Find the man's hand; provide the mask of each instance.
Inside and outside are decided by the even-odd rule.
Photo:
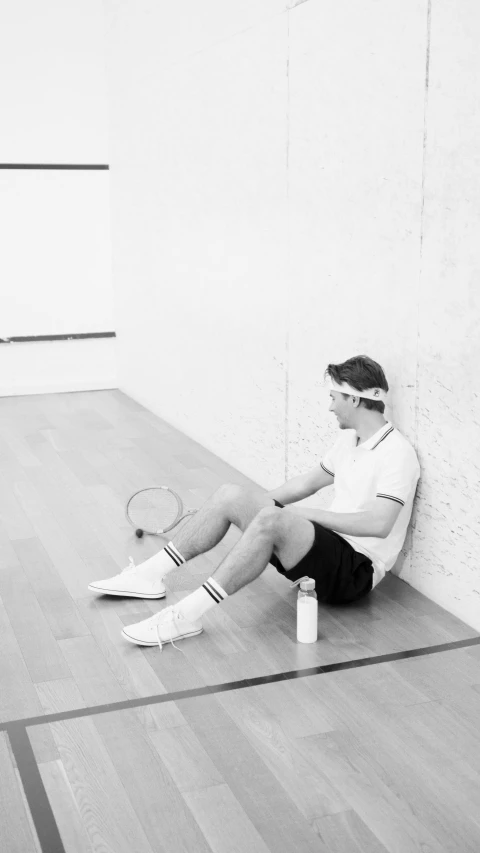
[[[293,478],[282,485],[268,492],[266,496],[272,498],[285,505],[299,501],[314,494],[324,487],[333,484],[334,478],[329,474],[320,466],[304,474]]]

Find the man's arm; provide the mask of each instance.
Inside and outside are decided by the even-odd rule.
[[[334,477],[329,474],[320,466],[304,474],[293,478],[282,485],[268,492],[266,496],[272,498],[285,505],[299,501],[315,493],[334,482]]]
[[[385,538],[389,535],[402,507],[397,502],[382,498],[376,498],[373,509],[354,513],[339,513],[326,510],[301,507],[294,507],[289,510],[310,520],[318,522],[324,527],[345,535]]]

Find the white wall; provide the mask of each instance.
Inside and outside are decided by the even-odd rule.
[[[414,558],[403,573],[404,578],[480,630],[480,371],[480,155],[480,56],[478,49],[480,34],[480,6],[471,0],[461,0],[453,5],[445,0],[434,0],[431,13],[430,70],[427,105],[423,238],[419,279],[416,390],[416,439],[421,452],[424,472],[413,541]]]
[[[2,296],[0,338],[114,331],[109,210],[109,172],[105,170],[35,169],[1,168],[0,173],[0,232],[3,240],[0,255],[0,285]],[[75,165],[108,164],[108,147],[103,5],[93,0],[48,0],[40,4],[30,0],[19,0],[4,7],[0,35],[0,76],[5,85],[0,86],[0,164]],[[102,387],[115,387],[114,339],[105,339],[102,346],[96,341],[0,345],[0,395],[90,388],[93,382]]]
[[[287,20],[278,1],[245,4],[234,13],[218,3],[170,5],[166,16],[156,4],[118,5],[110,35],[113,254],[119,338],[119,372],[125,390],[156,410],[251,475],[277,480],[284,475],[284,430],[286,246],[286,78]],[[198,50],[206,42],[209,50]]]
[[[453,12],[446,0],[374,0],[313,0],[288,4],[283,0],[181,2],[165,7],[150,0],[106,0],[112,177],[113,257],[118,316],[119,380],[123,390],[228,460],[267,488],[317,463],[335,435],[321,378],[326,364],[364,351],[383,364],[392,387],[391,418],[417,448],[423,469],[412,532],[395,571],[436,601],[479,629],[478,500],[479,453],[475,441],[480,396],[476,395],[478,299],[478,99],[480,9],[469,0],[459,0]]]

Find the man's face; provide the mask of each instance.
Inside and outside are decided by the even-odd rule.
[[[346,399],[342,393],[335,391],[330,391],[330,401],[329,411],[333,413],[337,418],[339,427],[341,429],[349,429],[353,428],[351,423],[355,410],[353,403],[353,398],[349,395]]]

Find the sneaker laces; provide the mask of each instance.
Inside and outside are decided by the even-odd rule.
[[[135,571],[137,567],[136,566],[132,556],[129,556],[129,563],[126,567],[122,569],[121,574],[129,572]]]
[[[176,616],[178,616],[177,610],[176,612],[172,606],[169,614],[166,620],[166,624],[170,626],[170,639],[163,642],[170,642],[175,649],[182,652],[182,650],[177,646],[175,644],[173,640],[173,628]],[[162,651],[163,643],[160,637],[159,626],[160,617],[162,613],[166,612],[161,610],[159,614],[155,614],[153,618],[157,617],[156,627],[157,639],[160,651]]]

